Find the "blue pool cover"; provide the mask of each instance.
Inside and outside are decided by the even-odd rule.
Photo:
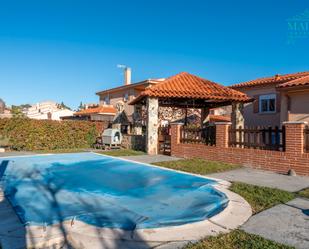
[[[120,159],[98,155],[93,153],[75,153],[73,154],[60,154],[44,156],[37,156],[6,158],[0,158],[0,172],[1,184],[5,194],[23,223],[37,225],[46,225],[58,223],[65,220],[76,219],[98,227],[121,228],[127,230],[142,228],[152,228],[179,225],[206,219],[220,212],[227,206],[228,200],[226,196],[212,187],[216,182],[209,179],[162,169]]]

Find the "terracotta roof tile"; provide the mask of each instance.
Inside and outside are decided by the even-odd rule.
[[[290,81],[287,82],[279,85],[276,87],[280,88],[291,87],[300,86],[309,85],[309,75],[307,76],[300,78]]]
[[[259,86],[271,84],[282,84],[292,80],[298,79],[309,75],[309,74],[308,70],[307,72],[302,72],[290,74],[281,75],[277,75],[269,77],[260,78],[253,80],[237,84],[235,84],[229,87],[235,89],[245,87]]]
[[[184,98],[205,99],[209,100],[236,101],[250,101],[249,97],[245,94],[227,87],[185,72],[182,72],[165,80],[158,84],[148,88],[144,91],[135,99],[129,104],[137,103],[141,99],[146,96],[154,97],[169,98]]]
[[[145,85],[151,85],[156,84],[163,81],[165,79],[160,78],[158,79],[148,79],[140,82],[132,83],[127,85],[123,85],[113,88],[112,88],[97,92],[96,95],[99,95],[113,92],[117,92],[129,89],[136,88],[140,88],[144,89],[145,87]]]
[[[99,114],[104,114],[115,115],[116,113],[116,109],[114,107],[110,106],[100,106],[98,107],[85,109],[78,112],[74,113],[74,115],[82,115]]]
[[[214,115],[210,114],[209,117],[210,122],[229,122],[231,121],[231,117],[229,116],[218,115]]]

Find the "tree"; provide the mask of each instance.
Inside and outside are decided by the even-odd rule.
[[[61,110],[62,109],[66,109],[71,110],[71,108],[64,104],[63,100],[60,105]]]
[[[84,110],[85,108],[85,104],[84,106],[82,102],[80,102],[80,104],[78,108],[78,110]]]
[[[12,113],[14,117],[26,117],[22,110],[23,110],[23,106],[26,106],[24,105],[18,106],[12,105],[11,110]]]

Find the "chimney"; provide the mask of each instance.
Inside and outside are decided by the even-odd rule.
[[[124,84],[127,85],[131,84],[131,68],[127,67],[125,67],[124,72]]]

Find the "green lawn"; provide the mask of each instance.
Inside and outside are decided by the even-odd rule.
[[[303,190],[298,192],[297,194],[302,197],[308,198],[309,200],[309,188],[307,188]]]
[[[98,153],[106,155],[118,157],[123,156],[130,156],[145,155],[146,153],[142,151],[139,151],[127,149],[119,149],[121,150],[116,150],[102,151],[98,152]]]
[[[274,206],[281,203],[285,203],[295,198],[295,194],[293,193],[277,189],[252,185],[238,182],[233,182],[230,190],[238,194],[244,198],[251,206],[254,214]]]
[[[175,161],[162,162],[154,163],[156,165],[164,167],[173,169],[202,175],[207,174],[226,171],[242,167],[238,165],[236,165],[212,161],[208,161],[201,159],[196,158],[192,159],[186,159]]]
[[[284,245],[268,240],[256,235],[249,234],[243,231],[239,230],[235,230],[228,234],[224,234],[217,236],[213,237],[209,237],[200,241],[195,244],[190,244],[185,247],[185,249],[290,249],[295,248]]]

